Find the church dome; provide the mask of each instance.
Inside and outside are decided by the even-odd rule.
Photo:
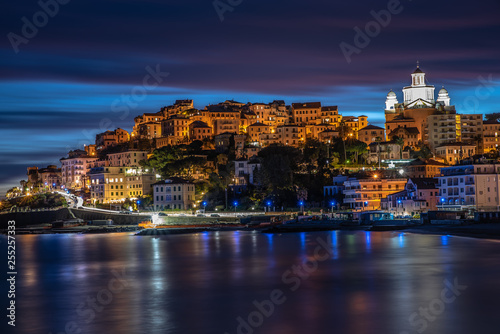
[[[396,97],[396,95],[391,89],[390,91],[387,95],[388,99],[390,97]]]
[[[441,88],[438,94],[441,95],[448,95],[448,92],[443,86],[442,90]]]

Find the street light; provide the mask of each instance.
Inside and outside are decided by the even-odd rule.
[[[271,201],[267,201],[268,210],[270,213],[271,209]]]
[[[301,210],[302,213],[304,210],[303,206],[304,208],[304,203],[305,202],[301,201],[299,203]]]
[[[202,204],[204,207],[204,212],[206,212],[206,208],[207,202],[205,201],[203,201]]]
[[[235,214],[236,216],[236,211],[238,203],[239,202],[235,201],[234,201],[233,205],[234,203]]]
[[[336,201],[333,201],[329,204],[331,205],[331,209],[332,213],[333,213],[335,202]]]

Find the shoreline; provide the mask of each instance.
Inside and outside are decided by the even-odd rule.
[[[306,226],[298,227],[288,230],[282,230],[276,229],[271,231],[265,228],[250,228],[238,226],[226,226],[200,227],[186,225],[182,227],[177,226],[169,228],[150,228],[144,229],[137,226],[124,226],[122,225],[91,227],[82,228],[74,227],[51,229],[35,228],[23,228],[16,231],[18,235],[57,234],[66,234],[70,233],[79,234],[83,234],[133,232],[139,236],[151,236],[213,232],[250,231],[256,231],[262,233],[295,233],[329,231],[351,231],[380,232],[398,232],[420,234],[445,235],[474,238],[485,239],[500,240],[500,223],[483,223],[481,224],[476,224],[456,226],[444,225],[424,225],[408,227],[394,226],[387,226],[382,230],[370,230],[371,226],[332,226]],[[6,231],[1,231],[2,234],[6,234]]]

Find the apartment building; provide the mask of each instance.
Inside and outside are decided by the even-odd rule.
[[[212,128],[205,123],[206,122],[199,121],[195,121],[190,124],[189,125],[189,139],[193,141],[198,140],[202,141],[208,138],[211,138],[213,134],[212,132]]]
[[[466,158],[471,157],[476,154],[476,150],[477,146],[475,144],[471,144],[460,142],[450,142],[441,145],[435,148],[436,157],[443,159],[446,163],[450,164],[454,164]]]
[[[342,117],[342,121],[351,129],[352,129],[354,135],[357,140],[358,138],[358,133],[359,129],[361,129],[367,126],[368,126],[368,117],[364,115],[362,115],[357,117],[353,116],[344,116]]]
[[[89,173],[90,182],[91,200],[94,203],[119,203],[125,201],[126,198],[135,199],[140,196],[151,194],[152,188],[152,184],[156,182],[156,175],[151,171],[147,172],[143,169],[131,166],[109,166],[107,167],[99,167],[93,168]]]
[[[409,147],[413,148],[417,147],[419,141],[420,135],[420,133],[417,127],[398,127],[390,132],[388,137],[392,139],[397,138],[399,138],[403,139],[404,144],[402,145],[405,147],[409,146]]]
[[[417,159],[410,162],[403,166],[404,175],[410,178],[433,178],[439,176],[441,173],[440,169],[449,165],[431,159],[425,160]]]
[[[191,182],[181,178],[176,177],[172,177],[153,184],[153,197],[155,210],[169,210],[171,209],[188,210],[193,208],[195,203],[195,185]]]
[[[69,189],[80,190],[88,185],[87,173],[89,172],[93,162],[98,159],[95,157],[91,157],[87,156],[86,152],[82,150],[73,150],[75,151],[70,151],[67,158],[60,158],[61,166],[61,183],[64,187]]]
[[[500,123],[496,120],[492,120],[488,121],[483,121],[483,147],[484,153],[488,153],[488,152],[497,150],[500,143],[499,139],[500,131]]]
[[[130,151],[108,154],[107,158],[109,162],[109,166],[114,167],[124,166],[133,167],[140,167],[140,160],[147,160],[148,151],[132,150],[128,150]]]
[[[96,138],[95,143],[96,149],[99,150],[112,146],[122,143],[128,142],[130,140],[130,136],[127,131],[120,128],[118,128],[113,131],[108,130],[102,133],[96,134]],[[87,152],[88,155],[92,155],[91,152]]]
[[[439,199],[439,190],[436,185],[438,181],[436,178],[409,178],[404,190],[399,192],[388,195],[387,198],[382,200],[381,207],[384,210],[392,213],[396,216],[414,216],[428,211],[432,211],[436,210]]]
[[[272,130],[271,130],[269,125],[263,123],[257,122],[247,127],[247,134],[249,135],[251,143],[252,142],[259,142],[260,140],[260,135],[264,133],[274,133],[274,129]]]
[[[153,139],[162,137],[162,127],[161,122],[146,122],[139,125],[138,125],[137,129],[137,134],[139,138],[147,139],[151,140]],[[133,137],[135,137],[135,134],[133,134]]]
[[[362,128],[358,130],[358,140],[365,142],[368,145],[372,143],[377,141],[378,138],[381,142],[385,139],[384,128],[379,127],[374,125],[369,125],[367,126]]]
[[[380,157],[380,162],[384,162],[392,160],[410,159],[410,152],[408,148],[402,150],[400,145],[392,141],[385,141],[387,142],[373,143],[369,144],[368,149],[368,157],[367,162],[372,164],[374,163],[378,163]]]
[[[280,143],[284,145],[297,146],[305,142],[306,135],[306,131],[304,126],[295,125],[289,124],[290,125],[281,126],[277,128],[277,132]]]
[[[438,184],[440,198],[438,208],[448,210],[459,210],[500,211],[500,182],[499,178],[500,170],[500,165],[494,164],[471,164],[469,165],[459,165],[442,168]]]
[[[321,120],[321,102],[308,102],[306,103],[292,103],[291,112],[292,110],[292,122],[295,124],[305,125],[308,124],[316,124],[316,120],[319,119]]]
[[[344,204],[349,205],[349,208],[355,211],[377,210],[381,208],[381,200],[391,194],[397,192],[404,190],[407,180],[406,178],[396,178],[392,179],[388,178],[380,178],[380,175],[376,174],[369,178],[355,178],[349,179],[344,182],[345,189],[344,190]]]
[[[258,159],[245,159],[241,158],[234,161],[235,171],[235,176],[234,187],[245,187],[248,185],[252,185],[256,184],[254,177],[254,172],[259,169],[261,165]]]
[[[162,129],[162,133],[164,137],[172,136],[177,138],[181,140],[188,137],[189,133],[189,123],[191,122],[189,118],[183,115],[174,115],[167,119],[162,121],[161,124]]]

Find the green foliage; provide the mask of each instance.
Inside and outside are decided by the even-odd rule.
[[[496,113],[485,114],[484,116],[487,121],[499,121],[500,123],[500,112],[496,112]]]
[[[14,199],[8,200],[11,205],[15,205],[18,207],[30,207],[31,209],[59,207],[60,206],[67,205],[66,201],[63,196],[56,193],[42,193],[42,194],[26,196]]]

